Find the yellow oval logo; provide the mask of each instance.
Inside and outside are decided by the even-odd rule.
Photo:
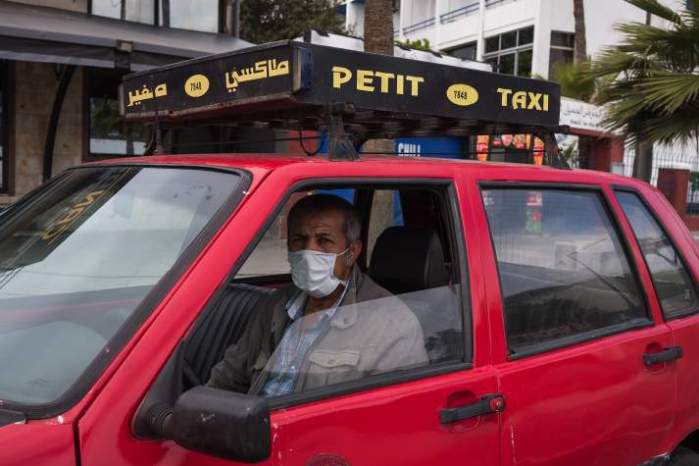
[[[195,74],[187,79],[184,85],[184,89],[187,95],[196,98],[200,97],[206,94],[209,88],[209,81],[207,77],[201,74]]]
[[[475,88],[466,84],[453,84],[446,90],[446,95],[449,101],[456,105],[463,106],[469,106],[475,104],[479,98],[479,93]]]

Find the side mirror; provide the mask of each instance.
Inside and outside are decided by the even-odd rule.
[[[271,433],[268,404],[264,398],[255,396],[235,393],[204,386],[197,386],[185,392],[177,399],[174,408],[157,413],[151,412],[152,429],[163,437],[174,441],[184,448],[227,459],[245,462],[258,462],[268,458],[271,452]]]

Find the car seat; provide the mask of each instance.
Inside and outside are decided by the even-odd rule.
[[[392,226],[383,231],[376,241],[369,266],[369,276],[380,285],[400,298],[413,312],[421,324],[425,340],[425,346],[431,363],[462,358],[464,348],[462,319],[456,291],[450,284],[449,273],[446,265],[441,241],[435,232],[429,228],[412,226]]]

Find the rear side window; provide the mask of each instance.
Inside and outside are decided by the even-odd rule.
[[[628,261],[599,194],[592,191],[571,191],[556,189],[506,189],[484,189],[483,196],[497,259],[503,296],[506,330],[509,347],[513,355],[528,354],[609,333],[648,322],[646,311],[641,299],[637,282],[633,276]]]
[[[617,197],[634,231],[650,271],[658,297],[661,303],[662,309],[666,317],[672,317],[696,310],[697,306],[697,297],[693,282],[684,265],[678,253],[658,223],[637,195],[629,192],[617,192]]]

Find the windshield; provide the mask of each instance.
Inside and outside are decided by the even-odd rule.
[[[72,170],[14,211],[2,216],[0,228],[0,400],[21,405],[44,405],[59,399],[75,382],[139,305],[146,295],[171,268],[180,255],[239,187],[241,178],[236,173],[184,168],[95,167]]]

